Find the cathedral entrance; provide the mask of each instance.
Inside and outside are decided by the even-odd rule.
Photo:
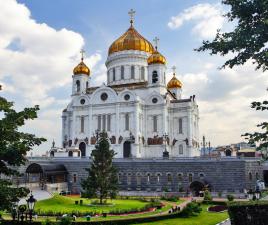
[[[131,156],[131,142],[129,141],[125,141],[123,145],[123,158],[130,158]]]
[[[190,184],[190,189],[194,196],[199,196],[200,191],[203,191],[204,189],[204,184],[198,181],[195,181]]]
[[[86,155],[86,144],[83,142],[82,141],[79,145],[79,148],[81,152],[81,157],[85,157]]]

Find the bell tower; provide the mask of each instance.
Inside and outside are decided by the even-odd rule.
[[[78,95],[84,93],[86,93],[87,88],[89,87],[90,81],[90,70],[87,66],[83,61],[84,59],[84,55],[85,51],[83,49],[80,51],[81,55],[81,61],[73,70],[73,80],[72,95]]]

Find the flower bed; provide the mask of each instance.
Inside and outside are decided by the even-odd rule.
[[[227,206],[225,205],[218,205],[214,206],[210,206],[208,209],[209,212],[222,212],[227,210]]]

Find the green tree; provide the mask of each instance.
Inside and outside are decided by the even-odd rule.
[[[89,171],[88,172],[88,176],[86,180],[82,180],[81,185],[84,190],[83,195],[90,198],[97,197],[99,198],[100,204],[103,204],[103,200],[109,197],[114,198],[117,192],[118,188],[117,170],[112,163],[113,158],[116,154],[114,150],[110,150],[110,145],[108,141],[107,134],[104,132],[99,135],[100,137],[94,149],[91,154],[91,159],[90,168],[85,170]]]
[[[236,65],[242,65],[249,60],[253,60],[256,65],[256,69],[261,69],[265,72],[268,68],[268,0],[223,0],[222,3],[230,7],[230,11],[225,15],[229,21],[237,22],[237,24],[233,31],[224,33],[218,30],[215,38],[211,41],[203,41],[203,45],[195,51],[210,51],[211,55],[219,54],[223,56],[229,53],[236,54],[232,59],[227,60],[221,68],[229,67],[232,68]],[[268,150],[268,122],[262,122],[256,126],[261,128],[262,132],[247,133],[241,136],[245,136],[248,140],[250,144],[254,144],[258,143],[260,144],[257,150]],[[253,102],[251,107],[257,110],[267,110],[268,101],[261,102]],[[266,153],[266,159],[267,157],[267,151]]]
[[[9,178],[20,175],[16,168],[23,164],[27,161],[26,154],[36,145],[40,145],[46,139],[42,138],[37,138],[34,134],[24,133],[18,129],[24,125],[26,120],[32,120],[37,118],[37,112],[39,109],[38,105],[32,108],[25,108],[24,110],[17,112],[13,109],[13,102],[8,102],[5,98],[1,97],[0,98],[0,165],[0,210],[10,210],[15,202],[18,202],[20,198],[25,197],[29,193],[28,189],[24,188],[17,188],[13,186]]]
[[[257,125],[261,130],[260,132],[249,133],[245,133],[243,136],[248,140],[249,144],[253,144],[255,145],[256,143],[259,144],[257,148],[257,150],[261,151],[263,152],[263,156],[266,160],[268,158],[267,154],[268,146],[268,122],[263,122]],[[267,110],[268,110],[268,101],[265,101],[261,102],[253,102],[251,106],[253,108],[256,110],[262,110],[260,111]]]
[[[223,68],[227,66],[231,68],[236,65],[242,65],[251,58],[256,65],[256,69],[261,69],[264,71],[268,69],[268,45],[267,47],[268,39],[268,0],[223,0],[222,3],[230,7],[230,11],[225,15],[229,21],[237,22],[237,24],[233,31],[224,33],[218,30],[216,36],[213,41],[203,41],[203,45],[199,48],[195,50],[200,51],[204,51],[209,50],[211,55],[219,54],[223,56],[229,53],[235,54],[234,57],[226,61],[222,67]]]

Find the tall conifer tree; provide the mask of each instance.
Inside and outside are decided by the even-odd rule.
[[[110,145],[108,140],[107,133],[103,132],[98,136],[100,136],[94,149],[91,154],[91,159],[90,168],[85,170],[89,171],[87,179],[83,180],[81,184],[84,191],[84,195],[89,198],[98,197],[101,205],[103,204],[103,200],[109,197],[115,197],[118,189],[117,170],[112,163],[113,158],[116,154],[115,151],[110,149]]]

